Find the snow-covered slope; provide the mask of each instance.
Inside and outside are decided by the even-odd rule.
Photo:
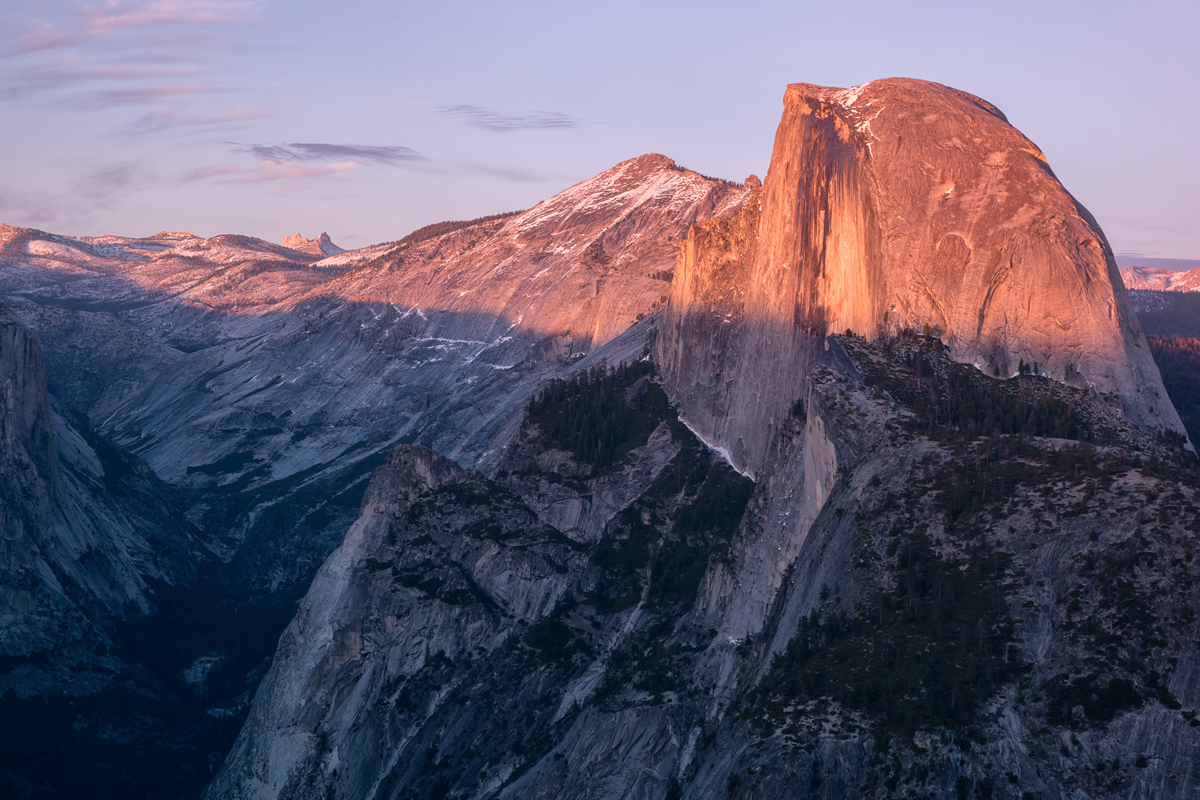
[[[1120,269],[1121,276],[1126,288],[1131,291],[1157,291],[1190,292],[1200,291],[1200,266],[1190,270],[1176,270],[1158,267],[1138,266],[1131,266]]]

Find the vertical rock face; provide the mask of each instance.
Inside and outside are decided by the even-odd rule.
[[[69,632],[58,625],[70,605],[44,557],[37,539],[51,517],[50,486],[55,468],[51,413],[40,349],[24,327],[0,311],[0,632],[0,656],[18,660],[32,652],[62,648],[83,635],[78,621]]]
[[[47,388],[45,363],[39,343],[20,322],[0,309],[0,660],[0,694],[10,688],[21,696],[57,690],[85,695],[108,682],[122,663],[107,651],[112,620],[139,615],[149,609],[148,583],[172,584],[191,577],[208,552],[183,524],[156,480],[139,472],[137,466],[95,444],[57,412]]]
[[[0,389],[3,393],[0,408],[0,434],[3,438],[5,454],[10,458],[19,449],[25,450],[34,461],[42,463],[46,469],[53,461],[52,417],[46,383],[45,367],[39,345],[21,324],[0,309]]]
[[[740,466],[757,471],[785,412],[803,393],[817,346],[826,334],[851,330],[870,339],[902,329],[929,326],[949,345],[953,358],[1004,378],[1016,373],[1022,362],[1056,380],[1111,396],[1129,418],[1144,429],[1182,432],[1119,276],[1111,249],[1094,219],[1058,182],[1041,152],[986,101],[936,83],[890,78],[843,91],[798,83],[788,87],[768,175],[759,195],[733,220],[712,220],[695,226],[681,253],[657,351],[671,394],[680,398],[684,415],[729,450]]]

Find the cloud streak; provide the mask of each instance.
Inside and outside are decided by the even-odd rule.
[[[517,182],[540,182],[561,180],[563,176],[548,175],[540,172],[484,164],[430,159],[411,148],[395,145],[374,145],[294,142],[275,144],[225,142],[230,153],[252,156],[258,163],[253,166],[235,163],[208,164],[189,171],[182,178],[183,182],[213,180],[220,183],[250,184],[321,179],[369,165],[398,167],[426,174],[443,175],[477,175]]]
[[[253,184],[316,179],[332,176],[362,166],[359,162],[350,161],[319,164],[267,161],[261,161],[256,165],[249,167],[242,165],[225,163],[207,165],[188,171],[182,178],[183,183],[215,179],[218,183],[237,184]]]
[[[71,228],[85,225],[99,211],[115,208],[128,196],[153,187],[159,180],[145,165],[132,161],[111,161],[76,177],[67,183],[56,187],[21,188],[0,185],[0,211],[11,216],[9,220],[21,225]]]
[[[220,111],[197,112],[186,106],[165,107],[152,110],[130,124],[126,132],[136,135],[144,135],[180,129],[209,132],[228,131],[242,126],[247,122],[272,116],[277,112],[271,108],[239,105]]]
[[[395,145],[374,145],[297,142],[274,144],[247,144],[227,142],[230,152],[251,156],[259,162],[253,166],[226,163],[206,165],[188,172],[183,178],[184,182],[214,180],[223,183],[246,184],[321,179],[367,165],[410,166],[428,161],[425,157],[411,148]]]
[[[580,127],[582,121],[560,112],[532,111],[515,113],[494,111],[471,105],[454,105],[437,108],[438,113],[460,119],[468,126],[499,133],[529,130],[565,129]]]
[[[246,145],[231,143],[233,152],[249,154],[265,162],[279,163],[288,162],[327,162],[344,160],[362,164],[395,165],[426,160],[424,156],[410,148],[402,146],[381,146],[346,144],[314,143],[252,144]]]
[[[125,107],[136,110],[121,123],[123,133],[137,135],[193,128],[200,130],[227,128],[266,115],[261,108],[248,115],[241,106],[220,108],[215,98],[245,92],[248,87],[221,85],[204,77],[214,63],[235,46],[237,39],[228,33],[231,26],[252,22],[259,3],[242,0],[152,0],[139,2],[105,1],[58,9],[53,19],[22,19],[16,14],[0,17],[0,42],[12,42],[7,48],[0,44],[0,101],[31,101],[87,111]],[[32,5],[30,13],[47,12],[55,6]]]
[[[111,2],[85,5],[80,13],[72,14],[70,23],[61,26],[45,20],[35,21],[19,34],[11,37],[14,44],[0,50],[0,58],[9,58],[40,52],[75,48],[118,33],[176,26],[186,27],[247,22],[252,17],[258,3],[235,0],[231,2],[207,0],[154,0],[150,2],[134,3]]]

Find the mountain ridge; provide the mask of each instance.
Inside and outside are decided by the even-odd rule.
[[[1154,291],[1193,292],[1200,291],[1200,266],[1187,270],[1175,270],[1158,267],[1131,266],[1120,269],[1123,282],[1129,291]]]

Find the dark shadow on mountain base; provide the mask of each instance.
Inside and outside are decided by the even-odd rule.
[[[19,698],[11,690],[0,699],[0,798],[57,798],[61,800],[184,800],[198,796],[228,753],[246,717],[253,694],[269,667],[279,635],[291,619],[306,586],[294,585],[271,594],[253,593],[244,587],[230,584],[218,565],[211,565],[189,586],[153,585],[151,596],[156,609],[147,616],[116,623],[112,653],[130,665],[96,693],[83,695],[57,694]]]
[[[1134,291],[1129,293],[1137,311],[1137,315],[1146,337],[1156,337],[1177,336],[1188,338],[1200,338],[1200,292],[1168,292]]]
[[[56,695],[19,699],[10,691],[0,701],[0,798],[75,800],[180,800],[197,797],[233,743],[245,717],[245,712],[218,718],[185,703],[133,673],[118,676],[114,683],[96,694],[82,696]]]
[[[1180,415],[1192,443],[1200,442],[1200,339],[1176,337],[1151,337],[1148,341],[1168,394]]]
[[[462,363],[435,362],[413,370],[385,389],[394,395],[374,419],[349,421],[372,438],[337,442],[319,453],[320,460],[284,478],[264,481],[268,459],[255,449],[274,438],[302,448],[343,421],[326,416],[296,424],[290,409],[274,414],[267,392],[241,391],[229,405],[248,421],[226,455],[188,470],[192,477],[212,484],[189,489],[161,484],[130,449],[147,441],[121,425],[98,434],[85,415],[106,382],[89,379],[102,371],[122,380],[121,367],[72,350],[69,316],[61,318],[47,349],[51,386],[72,401],[66,410],[102,460],[107,491],[128,496],[130,481],[149,482],[167,498],[178,525],[187,526],[183,510],[198,503],[207,508],[200,525],[211,536],[239,542],[237,553],[229,563],[203,556],[182,585],[153,583],[149,597],[154,610],[144,617],[103,623],[127,669],[95,695],[8,698],[0,706],[0,724],[7,730],[0,770],[0,798],[11,783],[17,796],[195,798],[229,750],[284,630],[320,564],[335,549],[356,517],[371,474],[398,440],[478,451],[525,402],[542,380],[578,365],[570,341],[521,336],[511,345],[472,360],[478,374],[470,384]],[[415,315],[389,330],[393,351],[379,346],[390,337],[368,336],[360,326],[391,306],[365,304],[346,308],[317,335],[317,350],[342,340],[365,340],[357,351],[382,364],[405,353],[405,340],[423,336],[425,322]],[[220,374],[184,365],[162,373],[141,393],[165,390],[175,380],[185,386],[174,413],[185,414],[205,399],[202,385]],[[439,320],[431,312],[432,324],[507,329],[511,325],[498,319]],[[325,297],[309,309],[318,320],[335,306]]]

